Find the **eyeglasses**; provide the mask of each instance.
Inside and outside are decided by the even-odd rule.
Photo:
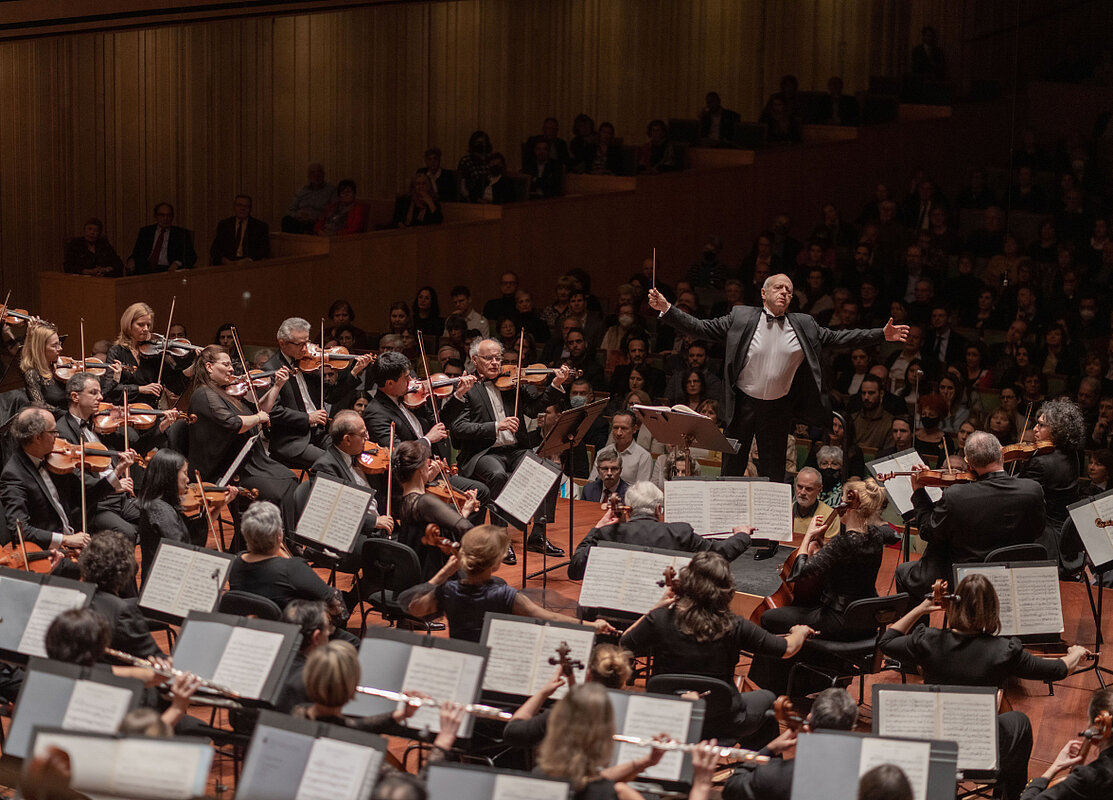
[[[601,473],[606,473],[621,472],[621,466],[602,466],[598,466],[598,471]]]
[[[477,354],[476,358],[488,363],[495,362],[500,362],[503,360],[503,356],[500,354],[486,356],[481,354]]]

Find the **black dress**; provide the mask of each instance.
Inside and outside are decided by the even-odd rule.
[[[200,472],[204,481],[217,482],[228,469],[247,440],[257,431],[259,427],[240,433],[242,422],[241,416],[254,413],[247,404],[212,387],[198,386],[190,400],[190,412],[197,415],[197,422],[189,426],[189,458],[192,467]],[[293,531],[296,525],[293,495],[298,481],[291,471],[269,457],[260,439],[255,442],[233,477],[238,477],[238,485],[259,490],[260,498],[271,502],[280,507],[286,531]]]
[[[252,593],[273,600],[281,609],[294,599],[328,601],[336,592],[325,583],[305,561],[297,557],[285,558],[277,556],[254,562],[246,562],[241,555],[233,562],[228,575],[229,589]]]
[[[1049,454],[1032,456],[1019,471],[1020,476],[1035,480],[1043,489],[1046,508],[1046,524],[1044,532],[1036,541],[1046,546],[1050,559],[1059,560],[1063,527],[1069,517],[1068,506],[1078,500],[1081,495],[1079,480],[1081,466],[1077,452],[1067,452],[1057,447]]]
[[[114,344],[109,349],[106,360],[110,363],[118,359],[125,367],[136,367],[135,371],[124,370],[113,396],[114,401],[122,399],[123,393],[127,393],[129,403],[141,402],[156,405],[159,400],[155,396],[139,394],[139,386],[159,382],[159,371],[161,356],[141,356],[137,359],[128,346],[121,344]],[[182,373],[191,363],[191,358],[178,359],[168,354],[162,370],[161,386],[179,396],[187,388],[188,380]]]
[[[65,390],[65,382],[59,380],[55,377],[44,378],[36,370],[25,370],[23,374],[26,391],[29,399],[34,404],[44,404],[54,409],[55,416],[59,417],[67,412],[69,405],[69,397]],[[107,372],[99,378],[101,384],[102,392],[106,395],[116,387],[116,382],[111,372]]]
[[[179,507],[175,507],[161,499],[157,498],[145,504],[140,504],[140,513],[138,527],[142,572],[141,585],[145,582],[161,541],[165,539],[175,542],[204,546],[207,540],[208,529],[203,515],[195,520],[190,520],[186,518]]]
[[[401,525],[396,535],[398,540],[415,551],[421,564],[423,580],[429,580],[449,559],[440,549],[421,543],[428,523],[438,524],[443,538],[458,542],[473,525],[456,511],[454,506],[428,493],[411,492],[402,496],[399,509]]]
[[[1021,796],[1021,800],[1103,800],[1113,795],[1113,747],[1106,747],[1096,759],[1088,764],[1075,767],[1065,779],[1054,787],[1048,788],[1049,781],[1042,777],[1037,777],[1030,782]]]

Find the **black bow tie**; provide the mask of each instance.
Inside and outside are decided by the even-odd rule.
[[[80,429],[92,429],[93,425],[87,420],[80,420],[79,425]]]
[[[775,316],[768,311],[763,309],[767,321],[772,322],[777,321],[782,322],[786,319],[785,315]]]

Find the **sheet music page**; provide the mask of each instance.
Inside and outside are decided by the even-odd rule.
[[[915,691],[883,690],[878,693],[878,707],[875,712],[879,721],[878,733],[883,736],[930,739],[935,738],[943,738],[938,736],[936,693]]]
[[[691,702],[634,695],[629,698],[625,718],[619,732],[624,735],[650,739],[662,733],[681,742],[687,741],[692,706]],[[640,774],[644,778],[675,781],[679,779],[685,754],[681,751],[665,751],[664,756],[658,764]],[[648,752],[647,748],[625,743],[618,745],[613,763],[640,758]]]
[[[535,626],[543,631],[539,649],[538,665],[534,675],[533,684],[530,688],[530,694],[540,690],[556,672],[557,667],[549,663],[548,658],[556,656],[556,651],[562,642],[566,642],[571,649],[569,657],[574,660],[578,660],[584,664],[584,668],[572,668],[578,685],[582,685],[595,639],[595,632],[593,628],[586,626],[574,629],[551,626]],[[567,694],[568,686],[562,686],[551,696],[557,700]]]
[[[312,737],[283,729],[261,724],[257,727],[245,760],[242,773],[236,787],[236,796],[248,800],[261,800],[268,797],[289,797],[298,779],[298,773],[312,744]],[[278,791],[281,786],[285,792]]]
[[[211,679],[214,683],[230,688],[249,698],[259,698],[264,687],[284,638],[281,634],[237,626],[232,632]]]
[[[982,694],[940,692],[938,696],[940,708],[940,728],[938,734],[932,738],[957,741],[959,748],[957,765],[960,770],[989,770],[997,767],[997,709],[996,694],[987,692]]]
[[[665,590],[656,583],[663,579],[663,574],[666,567],[671,566],[678,571],[690,561],[690,557],[673,556],[654,553],[631,551],[627,564],[624,582],[617,609],[642,614],[647,613],[661,598]]]
[[[40,583],[21,580],[0,575],[0,646],[9,650],[18,650],[20,641],[24,634],[26,626],[25,622],[30,616],[38,597]]]
[[[860,777],[874,767],[884,764],[891,764],[901,768],[912,787],[914,800],[926,800],[931,746],[929,742],[915,742],[876,738],[863,738],[861,742],[861,750],[858,775]]]
[[[490,649],[482,689],[529,696],[533,691],[535,672],[539,671],[539,658],[543,627],[529,622],[520,623],[502,619],[491,619],[485,643]],[[551,669],[546,675],[552,675]]]
[[[63,733],[44,732],[37,735],[34,742],[34,757],[44,756],[50,747],[58,747],[70,756],[71,778],[70,785],[72,789],[86,794],[111,792],[117,757],[117,742],[109,738],[101,738],[70,736]]]
[[[525,522],[531,519],[560,475],[550,470],[542,463],[527,455],[520,462],[496,500],[497,505],[516,519]]]
[[[400,691],[409,692],[418,691],[438,700],[457,700],[470,703],[471,697],[460,698],[466,658],[462,653],[421,646],[413,646]],[[439,709],[431,706],[421,706],[405,724],[409,727],[419,730],[425,728],[434,733],[439,731]]]
[[[372,498],[370,493],[354,487],[341,485],[337,504],[333,510],[330,521],[319,541],[326,547],[348,553],[352,552],[355,540],[365,517]]]
[[[1020,628],[1014,596],[1013,571],[1004,566],[988,567],[976,564],[958,566],[956,572],[959,582],[971,574],[980,574],[986,577],[992,585],[997,594],[999,605],[999,614],[1001,625],[1000,636],[1012,636],[1020,634]]]
[[[1113,561],[1113,526],[1103,528],[1097,527],[1096,520],[1104,521],[1113,519],[1113,495],[1095,499],[1090,505],[1077,508],[1069,511],[1093,564],[1102,565]]]
[[[375,749],[343,741],[325,738],[316,738],[313,742],[306,765],[296,792],[295,800],[359,800],[369,770],[376,771],[383,755]]]
[[[195,551],[190,566],[182,578],[179,594],[171,613],[184,618],[193,610],[210,613],[216,609],[231,563],[227,558],[201,551]]]
[[[897,476],[886,481],[884,487],[891,501],[901,514],[905,514],[913,509],[911,498],[912,490],[909,476]],[[927,466],[917,452],[911,452],[900,456],[896,456],[873,460],[869,465],[877,474],[910,471],[913,466]],[[926,490],[933,502],[938,501],[942,496],[942,488],[930,488]]]
[[[582,582],[579,603],[580,607],[595,608],[619,608],[626,567],[631,551],[619,548],[595,546],[589,550],[587,564]]]
[[[497,774],[492,789],[491,800],[567,800],[568,794],[568,785],[560,782],[536,779],[524,776]]]
[[[756,530],[754,535],[760,538],[786,542],[792,541],[792,489],[788,484],[756,481],[748,484],[751,490],[750,513],[750,524],[754,525]]]
[[[98,732],[115,732],[129,708],[133,695],[132,690],[87,680],[76,680],[61,725],[66,730]]]
[[[44,639],[47,629],[57,616],[67,610],[84,608],[88,600],[88,596],[77,590],[58,586],[42,585],[17,649],[22,654],[46,657]]]
[[[203,795],[214,750],[209,745],[155,740],[129,739],[120,741],[112,790],[124,796],[148,798],[152,800],[186,800]]]
[[[176,614],[184,574],[188,572],[193,561],[194,551],[184,548],[172,546],[164,543],[159,548],[153,564],[149,571],[140,600],[141,607],[169,614]],[[212,607],[200,609],[211,613]]]
[[[1057,566],[1052,565],[1039,567],[1019,567],[1012,570],[1020,634],[1062,633],[1064,629],[1058,572]]]
[[[664,483],[664,521],[668,523],[675,522],[688,522],[697,534],[713,533],[709,519],[709,506],[711,505],[710,482],[690,480],[671,480]],[[748,504],[746,513],[748,517]]]
[[[755,487],[762,482],[738,481],[709,481],[704,484],[708,487],[708,497],[706,515],[708,530],[696,533],[720,533],[729,532],[735,525],[756,524],[751,521],[754,511],[753,504],[756,497]]]
[[[315,541],[320,542],[329,526],[330,520],[339,500],[342,484],[337,481],[318,479],[314,481],[308,500],[297,522],[297,532],[299,536]]]

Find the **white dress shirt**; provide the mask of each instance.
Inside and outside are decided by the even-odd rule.
[[[737,380],[737,387],[750,397],[763,400],[775,400],[788,395],[796,371],[804,359],[803,350],[795,331],[785,316],[775,317],[763,308],[750,344],[745,365]]]
[[[496,386],[494,381],[482,381],[493,408],[496,422],[496,439],[493,446],[513,446],[516,441],[516,434],[508,430],[498,430],[498,424],[507,417],[503,403],[501,392]]]

